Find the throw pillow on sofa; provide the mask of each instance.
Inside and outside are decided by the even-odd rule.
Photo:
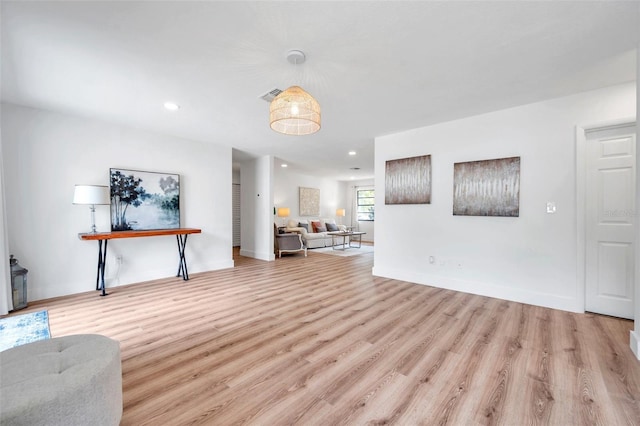
[[[300,223],[302,222],[298,223],[298,227],[304,228],[307,232],[309,231],[308,224],[306,223]]]
[[[326,223],[326,225],[327,231],[332,232],[338,231],[338,226],[332,223]]]
[[[321,225],[320,221],[311,221],[312,231],[314,233],[321,232],[316,229],[321,226]]]
[[[319,226],[316,228],[317,230],[316,232],[320,233],[323,232],[327,232],[327,227]]]

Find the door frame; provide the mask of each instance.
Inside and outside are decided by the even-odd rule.
[[[584,313],[586,305],[586,201],[587,162],[586,137],[587,132],[597,129],[613,129],[633,124],[637,125],[635,116],[631,116],[624,118],[595,123],[595,124],[576,126],[576,224],[577,246],[577,267],[576,278],[577,276],[576,300],[577,308]],[[634,304],[636,303],[639,293],[636,288],[634,292]],[[636,170],[640,165],[636,163]],[[636,141],[638,140],[636,128]],[[638,250],[637,243],[636,250]]]

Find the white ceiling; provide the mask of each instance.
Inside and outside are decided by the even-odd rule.
[[[373,139],[377,136],[629,81],[635,80],[635,52],[638,42],[638,2],[527,2],[523,1],[421,2],[185,2],[123,2],[19,2],[1,1],[2,101],[96,118],[186,138],[235,147],[234,156],[270,154],[296,168],[342,180],[373,177]],[[258,97],[273,88],[284,89],[297,83],[317,98],[322,108],[322,129],[317,134],[300,137],[278,135],[268,127],[268,104]],[[302,49],[308,60],[296,68],[284,59],[289,49]],[[169,99],[181,105],[179,112],[169,113],[161,105]],[[351,148],[359,153],[353,158],[346,154]]]

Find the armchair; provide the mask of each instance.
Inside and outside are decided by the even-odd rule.
[[[296,233],[291,233],[279,234],[278,231],[277,226],[274,225],[275,239],[274,237],[275,245],[275,249],[280,259],[283,252],[293,252],[304,251],[305,258],[307,256],[307,249],[306,245],[303,241],[301,235]]]

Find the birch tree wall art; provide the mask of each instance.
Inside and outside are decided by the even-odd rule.
[[[428,155],[386,161],[385,172],[385,204],[431,204],[431,155]]]
[[[180,228],[180,190],[179,175],[173,174],[117,169],[111,168],[110,173],[111,222],[112,231],[166,229]]]
[[[459,163],[454,164],[453,215],[478,216],[488,216],[519,217],[520,167],[520,157],[507,158]]]

